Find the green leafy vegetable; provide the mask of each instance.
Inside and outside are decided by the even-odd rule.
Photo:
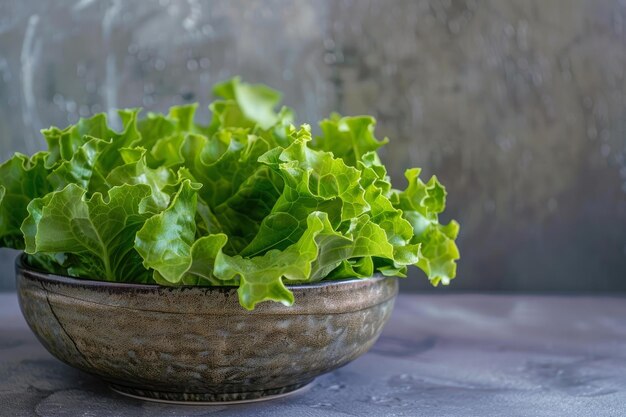
[[[251,310],[257,303],[270,300],[290,305],[295,300],[287,284],[351,278],[366,278],[376,274],[404,276],[409,265],[420,267],[434,285],[449,283],[456,273],[458,223],[440,224],[439,217],[445,207],[446,191],[435,177],[424,183],[417,168],[406,170],[408,185],[404,190],[394,189],[376,151],[389,140],[377,140],[374,134],[375,121],[371,116],[343,117],[335,114],[320,123],[321,133],[313,138],[309,125],[293,126],[293,112],[287,107],[276,110],[281,94],[265,86],[245,84],[237,77],[215,86],[214,93],[221,98],[209,106],[213,116],[208,127],[194,122],[197,105],[173,106],[167,115],[151,113],[139,121],[137,109],[119,111],[123,129],[114,131],[102,113],[63,129],[53,127],[42,131],[49,148],[30,157],[18,154],[0,166],[0,246],[23,249],[33,267],[81,278],[165,285],[237,285],[241,306]]]
[[[48,153],[40,152],[30,158],[21,154],[15,154],[11,159],[0,165],[0,247],[9,247],[17,249],[24,249],[24,239],[20,230],[21,222],[28,216],[27,207],[31,200],[45,195],[52,190],[52,185],[46,180],[49,171],[45,166]]]
[[[151,190],[147,185],[125,185],[111,188],[106,199],[98,192],[87,200],[85,190],[74,184],[70,184],[62,190],[49,193],[45,197],[32,200],[28,207],[29,215],[22,224],[22,229],[25,239],[25,252],[29,254],[43,253],[68,253],[74,255],[78,262],[70,266],[73,275],[84,275],[91,278],[112,281],[139,281],[144,282],[148,279],[134,246],[134,236],[151,214],[143,211],[142,207]]]

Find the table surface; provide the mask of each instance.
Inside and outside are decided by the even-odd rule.
[[[319,416],[625,416],[626,409],[626,297],[464,295],[400,295],[391,319],[378,342],[369,353],[333,373],[318,378],[309,390],[281,399],[244,405],[218,406],[178,406],[132,400],[112,392],[96,378],[65,365],[48,354],[31,333],[21,315],[15,293],[0,294],[0,416],[171,416]]]

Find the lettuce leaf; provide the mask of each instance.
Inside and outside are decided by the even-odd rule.
[[[374,133],[376,122],[374,118],[370,116],[342,117],[338,114],[334,113],[329,118],[320,122],[320,127],[322,130],[322,136],[318,136],[314,142],[314,148],[331,152],[337,157],[341,158],[349,165],[356,166],[363,156],[369,152],[375,151],[388,142],[387,137],[380,142],[375,138]]]
[[[29,214],[21,228],[25,238],[25,252],[29,254],[41,253],[70,253],[77,257],[80,262],[68,268],[68,274],[80,276],[86,273],[89,278],[111,281],[136,282],[145,282],[147,274],[141,266],[141,261],[134,247],[134,236],[151,214],[141,211],[146,198],[150,195],[150,187],[142,184],[112,187],[105,198],[102,194],[96,193],[90,198],[86,197],[88,191],[75,184],[70,184],[63,189],[32,200],[28,207]]]
[[[376,151],[389,141],[375,139],[375,120],[370,116],[343,117],[335,113],[320,123],[320,134],[313,138],[310,125],[293,126],[294,111],[279,105],[281,93],[262,85],[251,85],[234,78],[214,86],[214,94],[220,98],[209,106],[212,116],[208,127],[195,123],[196,104],[173,106],[167,114],[149,113],[141,120],[138,109],[121,110],[122,129],[111,129],[104,114],[92,116],[64,129],[54,127],[41,131],[49,149],[29,157],[18,154],[0,166],[0,245],[25,250],[29,264],[55,273],[90,279],[178,286],[237,285],[240,304],[248,310],[268,300],[290,305],[295,301],[288,284],[351,278],[368,278],[375,274],[404,277],[409,266],[421,268],[433,285],[447,284],[456,276],[458,222],[444,224],[438,220],[445,207],[447,193],[435,176],[424,184],[416,167],[406,171],[408,186],[403,190],[395,189]]]
[[[445,209],[446,191],[434,175],[427,183],[423,183],[419,177],[420,169],[414,168],[406,171],[405,175],[409,183],[407,189],[403,191],[395,191],[395,206],[401,210],[404,216],[412,225],[414,234],[412,241],[420,244],[419,260],[417,264],[427,275],[433,285],[442,284],[446,285],[456,276],[456,261],[460,256],[455,240],[459,231],[459,224],[453,220],[447,225],[440,224],[437,217]]]
[[[123,110],[118,112],[123,122],[123,129],[119,134],[106,126],[106,117],[97,118],[98,123],[88,131],[98,135],[97,137],[86,133],[82,137],[82,144],[76,148],[70,159],[62,161],[51,172],[48,179],[55,189],[59,190],[70,184],[77,184],[87,191],[90,195],[96,192],[106,193],[110,186],[105,179],[107,174],[114,168],[123,162],[120,150],[129,145],[139,137],[139,133],[136,127],[136,121],[139,109],[133,110]]]
[[[12,158],[0,165],[0,247],[9,247],[17,249],[24,249],[24,239],[20,227],[23,220],[28,215],[27,208],[31,200],[45,195],[53,189],[47,178],[49,171],[45,166],[49,153],[41,152],[29,157],[22,154],[15,154]]]

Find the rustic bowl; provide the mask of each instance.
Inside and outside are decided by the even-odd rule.
[[[124,284],[69,278],[35,270],[18,257],[16,268],[19,302],[26,321],[47,350],[63,362],[105,379],[115,391],[146,399],[176,402],[238,402],[265,399],[284,395],[307,385],[316,377],[346,364],[364,353],[373,345],[390,316],[398,289],[397,279],[379,276],[367,279],[358,279],[289,286],[296,299],[290,308],[274,302],[261,303],[252,311],[244,310],[239,304],[235,287],[164,287],[153,285]]]

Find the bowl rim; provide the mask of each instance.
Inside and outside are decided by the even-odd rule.
[[[15,264],[16,271],[24,271],[40,280],[56,283],[89,288],[111,289],[124,290],[151,290],[160,288],[169,289],[192,289],[190,288],[205,289],[238,290],[239,286],[225,285],[226,286],[205,285],[201,286],[197,285],[178,285],[166,286],[158,284],[143,284],[120,282],[97,280],[86,278],[78,278],[52,273],[39,268],[33,267],[26,262],[27,253],[23,252],[16,257]],[[324,281],[319,281],[306,284],[291,284],[285,283],[286,287],[291,290],[297,290],[316,289],[338,285],[361,284],[378,282],[391,278],[398,278],[394,276],[386,276],[380,273],[375,273],[370,277],[358,278],[358,277]]]

